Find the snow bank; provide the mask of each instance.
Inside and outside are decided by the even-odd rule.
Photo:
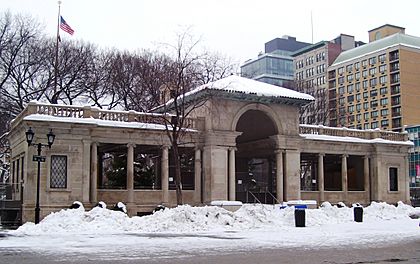
[[[287,207],[281,210],[279,206],[245,204],[235,212],[231,212],[216,206],[193,207],[185,205],[170,209],[167,208],[156,212],[152,215],[140,217],[129,217],[122,212],[114,211],[103,208],[96,207],[89,211],[85,211],[82,207],[78,209],[65,209],[47,216],[37,225],[28,222],[12,233],[19,235],[62,234],[107,234],[130,233],[176,232],[185,233],[191,233],[211,231],[241,231],[259,228],[265,231],[279,231],[294,228],[294,207]],[[320,209],[306,209],[306,226],[311,227],[337,223],[353,222],[353,208],[345,207],[340,208],[324,202]],[[420,214],[420,208],[414,208],[401,202],[396,206],[383,203],[372,202],[370,206],[364,208],[364,222],[370,222],[403,219],[409,219],[409,214]]]

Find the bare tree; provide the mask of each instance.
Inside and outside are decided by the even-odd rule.
[[[114,68],[113,63],[113,59],[115,51],[105,50],[107,51],[98,51],[94,52],[92,60],[88,61],[88,70],[84,84],[84,90],[91,104],[100,108],[111,109],[117,107],[119,103],[119,99],[118,94],[114,93],[112,88],[112,76]]]
[[[178,35],[176,45],[169,45],[175,55],[172,57],[173,62],[166,74],[168,78],[164,85],[166,91],[172,98],[159,108],[159,112],[166,113],[163,117],[167,136],[170,142],[172,150],[171,156],[175,169],[175,175],[174,180],[176,188],[177,201],[178,205],[183,203],[182,190],[181,163],[180,146],[186,142],[185,136],[188,128],[190,128],[189,117],[193,111],[205,104],[210,98],[206,97],[194,98],[186,96],[188,92],[202,84],[210,82],[231,74],[230,69],[234,68],[225,61],[216,56],[211,56],[207,53],[197,53],[199,41],[194,39],[188,31]]]
[[[89,70],[89,62],[93,61],[95,47],[91,44],[80,41],[64,41],[60,43],[59,52],[57,84],[57,88],[53,89],[53,93],[50,92],[48,97],[51,103],[56,103],[59,101],[63,103],[72,105],[80,96],[84,94],[85,80],[87,79]]]

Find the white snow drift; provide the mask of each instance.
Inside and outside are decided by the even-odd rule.
[[[278,206],[266,205],[255,205],[245,204],[237,212],[231,212],[216,206],[194,207],[186,205],[155,212],[153,215],[140,217],[130,217],[121,212],[96,207],[89,211],[85,211],[83,207],[76,209],[65,209],[47,216],[38,225],[28,222],[12,233],[16,235],[74,234],[105,234],[138,233],[172,232],[177,233],[192,233],[213,231],[240,231],[263,230],[281,231],[294,228],[294,207],[288,207],[281,210]],[[317,227],[334,224],[343,224],[353,222],[353,209],[348,207],[339,208],[326,202],[318,209],[306,209],[306,227]],[[398,206],[374,202],[364,209],[364,222],[369,223],[403,219],[410,221],[409,214],[420,214],[420,208],[414,208],[399,202]]]

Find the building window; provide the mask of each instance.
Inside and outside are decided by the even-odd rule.
[[[359,101],[361,100],[361,94],[359,93],[357,94],[356,95],[356,100]]]
[[[381,127],[386,127],[390,124],[389,123],[387,119],[383,120],[381,122]]]
[[[388,109],[382,109],[381,111],[381,115],[382,117],[387,116],[389,112]]]
[[[354,100],[354,95],[350,95],[352,96],[348,96],[347,99],[348,103],[352,103]]]
[[[391,98],[391,104],[394,105],[399,105],[400,103],[400,96],[395,96]]]
[[[344,67],[340,67],[338,70],[338,74],[343,74],[344,70]]]
[[[394,85],[396,86],[392,86],[391,89],[391,95],[392,95],[400,93],[400,85]]]
[[[347,87],[347,93],[353,93],[353,86],[354,88],[353,84],[349,85]]]
[[[389,60],[391,61],[399,59],[399,52],[400,51],[396,50],[389,53]]]
[[[358,81],[360,78],[360,72],[356,72],[355,75],[355,79]]]
[[[369,70],[369,74],[372,76],[376,74],[376,68],[370,68]]]
[[[342,105],[345,103],[345,99],[346,98],[342,97],[340,98],[339,99],[339,104]]]
[[[374,78],[370,79],[370,86],[373,87],[377,84],[377,78]]]
[[[342,95],[344,94],[345,90],[345,88],[343,87],[339,87],[339,94]]]
[[[371,65],[376,64],[376,57],[373,57],[369,58],[369,64]]]
[[[364,81],[363,82],[363,88],[366,89],[368,88],[368,81],[366,80]]]
[[[365,79],[368,75],[368,74],[367,70],[363,70],[365,71],[362,71],[362,75]]]
[[[357,104],[356,106],[356,110],[359,111],[361,111],[361,104]]]
[[[364,102],[363,104],[363,108],[364,110],[368,110],[369,108],[369,103],[368,102]],[[367,112],[366,114],[368,114]]]
[[[390,167],[389,170],[389,183],[390,191],[398,191],[398,168],[394,167]]]
[[[379,62],[384,62],[386,59],[386,54],[382,54],[378,56],[378,58]]]
[[[379,72],[381,73],[385,73],[386,71],[386,65],[381,65],[379,68]]]
[[[370,91],[370,96],[373,97],[377,96],[377,90],[375,89]]]
[[[354,65],[354,67],[356,71],[360,69],[360,62],[356,62]]]
[[[354,105],[350,105],[352,106],[348,106],[348,112],[350,113],[354,112]]]
[[[369,123],[365,123],[364,125],[364,129],[369,129],[370,128]]]
[[[355,88],[358,93],[360,90],[360,82],[356,82],[358,83],[355,83]]]
[[[390,76],[391,84],[400,82],[400,74],[398,73],[394,73],[396,74],[391,74]]]
[[[347,72],[351,72],[353,68],[353,65],[351,64],[346,66],[346,70]]]
[[[388,98],[382,98],[380,101],[381,106],[387,105],[388,103]]]
[[[52,155],[51,157],[51,161],[50,182],[50,188],[67,188],[67,156],[61,155]]]
[[[384,87],[380,88],[380,94],[382,95],[387,94],[387,87]]]
[[[374,108],[378,106],[378,101],[376,100],[372,101],[371,102],[371,107]]]
[[[338,83],[341,84],[345,83],[344,82],[344,77],[339,77],[338,79]]]
[[[369,94],[368,96],[368,92],[363,92],[363,98],[368,98]]]
[[[378,128],[378,122],[376,121],[371,123],[371,128],[374,129]]]
[[[364,113],[364,118],[365,120],[369,120],[369,113]]]
[[[378,116],[378,111],[372,111],[371,114],[372,119],[373,118],[377,118]]]
[[[380,84],[385,84],[387,81],[387,77],[385,74],[384,76],[380,76],[379,81]]]
[[[363,60],[362,63],[362,67],[366,67],[367,65],[367,60]]]
[[[353,80],[353,75],[351,74],[349,75],[347,75],[347,80],[348,82],[352,82]]]
[[[398,61],[390,64],[390,70],[391,72],[399,70],[399,63]]]

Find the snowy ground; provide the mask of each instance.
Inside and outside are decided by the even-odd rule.
[[[320,209],[306,209],[306,228],[295,228],[293,207],[283,208],[267,205],[243,205],[241,209],[233,213],[216,206],[198,207],[182,206],[157,212],[153,215],[141,217],[128,217],[124,213],[100,208],[85,211],[84,208],[63,210],[48,216],[39,224],[27,223],[14,231],[7,231],[6,237],[0,239],[0,248],[21,249],[53,255],[62,252],[65,257],[70,259],[82,255],[91,254],[109,259],[116,258],[170,258],[176,251],[178,256],[188,255],[217,254],[253,249],[294,247],[305,248],[342,247],[348,246],[357,247],[396,243],[403,241],[420,239],[419,219],[411,219],[409,215],[420,215],[420,209],[399,203],[397,207],[383,203],[373,203],[364,209],[363,223],[353,222],[353,208],[338,208],[325,203]]]

